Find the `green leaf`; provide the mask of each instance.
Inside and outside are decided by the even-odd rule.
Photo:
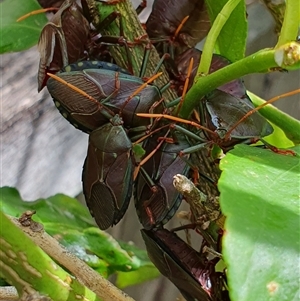
[[[88,238],[84,235],[84,231],[72,228],[64,224],[50,223],[43,223],[46,232],[54,237],[69,251],[85,262],[88,265],[99,273],[104,277],[107,278],[110,272],[108,267],[109,265],[106,261],[99,257],[90,250]]]
[[[278,148],[289,148],[294,146],[295,144],[289,139],[287,137],[282,129],[272,123],[271,124],[274,129],[274,132],[270,135],[266,137],[263,139],[272,145],[277,147]]]
[[[36,44],[39,38],[40,33],[43,26],[47,23],[47,19],[45,14],[40,14],[29,17],[22,21],[18,22],[17,23],[17,19],[22,16],[33,11],[41,8],[37,1],[33,0],[4,0],[6,1],[1,1],[0,6],[1,22],[0,33],[1,37],[0,42],[0,53],[12,52],[21,51],[29,48]]]
[[[226,22],[219,35],[217,41],[218,50],[219,54],[224,56],[231,61],[234,62],[243,58],[245,54],[247,34],[247,23],[246,14],[245,1],[240,1],[240,2],[231,14],[229,18]],[[228,0],[206,0],[206,2],[211,21],[213,22]]]
[[[105,232],[95,227],[88,228],[83,230],[71,229],[60,227],[55,224],[46,223],[44,225],[47,232],[53,236],[71,252],[84,261],[91,267],[101,273],[102,276],[106,277],[118,271],[129,272],[137,270],[137,273],[143,273],[139,270],[146,266],[150,268],[154,268],[147,255],[146,251],[141,250],[130,244],[122,242],[118,242],[111,236]],[[155,276],[148,276],[144,279],[151,279]]]
[[[139,269],[135,271],[124,273],[126,272],[118,272],[117,275],[116,286],[122,289],[128,286],[136,285],[156,278],[161,275],[157,268],[152,264],[148,266],[143,266]]]
[[[119,242],[122,248],[128,252],[128,254],[133,254],[139,258],[139,263],[140,267],[136,270],[128,273],[120,272],[117,273],[116,285],[120,288],[124,288],[128,286],[134,285],[157,278],[160,274],[160,273],[150,260],[145,250],[138,249],[137,247],[129,243]]]
[[[114,238],[105,232],[95,227],[91,227],[80,231],[72,230],[67,230],[58,237],[59,242],[88,263],[90,260],[90,254],[95,255],[106,262],[108,271],[108,275],[117,271],[128,271],[136,269],[140,267],[140,260],[133,254],[129,255],[119,244]],[[99,263],[92,259],[97,268]]]
[[[238,145],[223,158],[220,166],[223,171],[219,183],[221,209],[226,216],[225,231],[223,242],[223,255],[228,268],[228,278],[231,300],[235,301],[298,300],[300,296],[299,281],[299,243],[300,231],[299,185],[300,181],[299,170],[300,165],[299,161],[300,145],[292,149],[299,154],[296,156],[280,155],[264,149],[242,145]]]
[[[105,277],[118,271],[123,271],[125,272],[137,270],[145,266],[153,267],[148,258],[146,252],[135,247],[122,242],[121,245],[111,236],[96,227],[90,227],[95,224],[86,208],[75,199],[61,194],[45,199],[41,199],[34,202],[24,202],[16,189],[8,187],[4,187],[0,189],[0,201],[2,209],[6,214],[18,217],[27,210],[36,210],[37,212],[33,219],[43,224],[45,231],[54,237],[71,252],[84,261],[91,267],[96,270]]]
[[[25,210],[36,210],[37,214],[33,217],[36,221],[44,223],[48,222],[68,225],[68,227],[80,229],[96,225],[95,224],[87,208],[81,204],[75,199],[62,194],[58,194],[47,199],[40,199],[34,202],[24,202],[15,188],[7,187],[2,187],[0,190],[0,202],[2,206],[2,210],[7,214],[16,217],[20,217]]]
[[[286,136],[287,137],[296,144],[300,144],[300,121],[287,114],[273,106],[273,105],[270,104],[258,110],[260,111],[258,112],[274,124],[276,124],[279,128],[283,130]],[[266,101],[254,94],[249,91],[247,91],[247,92],[251,99],[254,105],[257,107],[266,103]]]

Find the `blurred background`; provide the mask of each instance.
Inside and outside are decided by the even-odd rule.
[[[2,55],[0,57],[1,80],[0,84],[1,90],[1,139],[0,176],[1,186],[9,186],[16,187],[20,192],[22,197],[27,200],[34,200],[38,198],[44,198],[58,193],[62,193],[72,196],[77,196],[82,199],[81,192],[82,187],[81,180],[82,165],[86,154],[88,136],[72,127],[60,114],[54,105],[46,89],[37,94],[37,74],[39,59],[38,48],[34,47],[27,51]],[[247,55],[263,48],[275,46],[277,40],[274,21],[271,15],[263,4],[257,1],[247,1],[248,7],[249,34],[247,48]],[[246,88],[266,100],[278,95],[300,87],[300,71],[288,72],[275,72],[268,74],[254,74],[244,77]],[[166,279],[163,277],[126,290],[134,299],[146,301],[174,301],[179,295],[177,289]],[[126,241],[133,241],[138,247],[145,248],[139,231],[141,227],[137,219],[132,201],[130,207],[121,223],[109,231],[118,239]],[[300,120],[300,94],[274,103],[277,107]],[[144,22],[147,17],[147,11],[144,11],[141,16]],[[173,219],[169,226],[177,225],[178,221]],[[148,6],[151,10],[152,1],[148,0]]]

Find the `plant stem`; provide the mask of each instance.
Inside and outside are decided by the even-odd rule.
[[[296,39],[298,33],[300,22],[300,11],[299,0],[286,0],[286,7],[282,26],[277,45],[274,47],[277,48],[287,43]]]
[[[130,0],[124,0],[115,5],[109,5],[102,2],[98,3],[100,21],[102,21],[106,16],[116,12],[116,11],[121,13],[121,19],[117,19],[109,25],[100,30],[102,34],[116,37],[120,37],[120,24],[122,21],[123,29],[123,34],[126,40],[131,43],[143,36],[143,42],[137,42],[129,49],[133,67],[134,75],[138,76],[140,71],[144,55],[146,45],[151,48],[149,58],[147,64],[147,69],[146,76],[153,76],[155,68],[157,67],[160,58],[154,46],[150,42],[149,38],[142,26],[134,9]],[[118,47],[114,45],[109,49],[118,65],[122,66],[124,68],[128,68],[128,61],[126,52],[124,46]],[[161,87],[170,81],[168,74],[163,66],[161,66],[162,75],[155,81],[155,85]],[[164,98],[170,101],[177,98],[176,92],[168,88],[163,94]]]
[[[194,81],[197,81],[202,75],[206,75],[208,74],[211,62],[216,41],[223,27],[233,11],[241,0],[229,0],[224,6],[220,13],[217,16],[206,38],[200,63],[197,71],[197,75]]]
[[[76,296],[90,300],[96,300],[100,301],[93,292],[86,288],[61,268],[46,254],[37,246],[32,242],[28,236],[24,234],[22,230],[17,227],[0,211],[1,226],[0,229],[0,236],[1,240],[0,247],[0,266],[1,272],[7,281],[16,287],[20,297],[23,293],[25,289],[28,294],[35,294],[38,292],[43,295],[47,296],[53,300],[76,300]]]
[[[19,294],[22,294],[24,287],[32,287],[34,291],[40,292],[48,296],[54,300],[77,300],[76,296],[81,297],[85,300],[89,300],[98,301],[102,300],[109,301],[134,301],[133,299],[115,287],[107,280],[102,277],[74,255],[66,251],[57,241],[42,230],[38,231],[34,231],[29,227],[23,227],[17,219],[11,217],[10,220],[0,211],[1,218],[0,236],[2,240],[0,244],[0,258],[1,270],[7,280],[17,288]],[[49,255],[76,276],[76,280],[59,266],[50,259]],[[13,259],[16,261],[20,260],[19,264],[15,266],[14,262],[9,259],[7,254],[14,254],[19,255],[20,259],[17,257]],[[34,270],[36,271],[36,276],[29,272]],[[37,277],[39,272],[43,277]],[[23,268],[25,263],[28,269]],[[17,272],[18,277],[14,276]],[[26,262],[23,261],[26,256]],[[38,262],[35,258],[39,258]]]
[[[269,49],[261,50],[255,53],[206,76],[200,78],[189,91],[186,96],[179,115],[182,118],[188,118],[192,111],[198,104],[202,97],[211,91],[224,84],[248,74],[255,73],[267,73],[273,70],[277,70],[283,68],[287,70],[294,70],[295,68],[299,68],[300,55],[294,55],[292,59],[287,66],[285,58],[289,56],[290,49],[292,48],[294,54],[300,49],[300,45],[293,42],[282,46],[280,49],[282,61],[277,59],[277,52],[280,50]],[[297,50],[293,50],[296,46]]]

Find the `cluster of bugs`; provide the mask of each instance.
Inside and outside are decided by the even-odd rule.
[[[124,215],[133,194],[138,217],[143,227],[142,234],[149,256],[158,269],[175,284],[187,300],[229,300],[225,274],[214,270],[219,258],[209,259],[202,251],[205,246],[213,247],[217,253],[221,251],[219,243],[205,236],[200,252],[196,251],[174,233],[163,228],[165,224],[174,216],[182,200],[182,196],[173,185],[173,178],[177,173],[190,178],[200,151],[216,145],[225,152],[238,143],[252,143],[272,133],[272,126],[256,111],[241,80],[237,79],[220,87],[199,100],[199,106],[195,108],[190,121],[177,117],[181,102],[186,92],[192,85],[202,53],[193,47],[208,33],[209,23],[203,0],[171,1],[156,0],[145,27],[150,40],[161,56],[169,55],[165,65],[178,98],[174,101],[162,99],[162,91],[171,85],[160,88],[152,83],[161,73],[145,79],[144,72],[137,76],[133,75],[129,50],[127,69],[116,65],[105,41],[128,49],[138,43],[144,43],[143,38],[137,37],[136,41],[127,41],[120,30],[120,38],[114,39],[108,36],[98,36],[102,29],[119,16],[118,12],[113,13],[95,27],[91,27],[91,9],[84,0],[81,8],[74,0],[65,0],[51,20],[43,29],[39,40],[40,62],[38,80],[39,92],[46,85],[58,110],[73,126],[89,135],[88,149],[82,172],[83,190],[87,205],[99,228],[104,230],[118,223]],[[214,54],[209,72],[213,72],[231,63],[225,58]],[[136,158],[134,145],[142,143],[145,154],[139,163]],[[215,182],[204,175],[205,181]],[[242,118],[249,113],[251,117]],[[203,229],[198,231],[203,234]]]

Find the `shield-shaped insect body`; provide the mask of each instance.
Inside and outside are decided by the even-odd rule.
[[[84,164],[82,177],[83,185],[83,190],[86,200],[87,205],[95,219],[100,229],[103,230],[118,223],[123,216],[128,207],[132,192],[133,182],[134,160],[132,153],[132,145],[123,126],[114,121],[120,116],[116,115],[113,119],[114,123],[108,123],[90,133],[87,156]]]

